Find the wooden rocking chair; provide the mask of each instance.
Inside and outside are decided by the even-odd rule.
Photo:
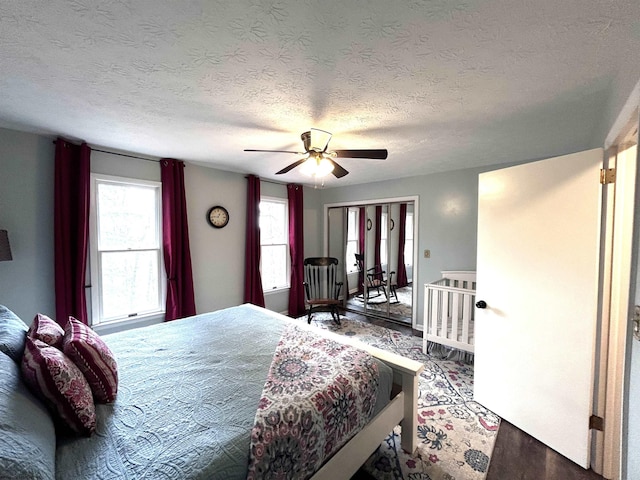
[[[337,281],[338,269],[338,259],[331,257],[312,257],[304,259],[304,284],[306,300],[308,307],[308,323],[310,324],[313,311],[330,311],[334,322],[340,325],[339,307],[341,303],[339,296],[343,283]]]
[[[355,254],[356,264],[358,268],[363,290],[363,299],[366,295],[367,300],[377,297],[383,294],[388,298],[390,296],[395,297],[395,301],[398,302],[398,299],[396,291],[397,283],[394,279],[395,271],[390,272],[387,278],[386,271],[380,266],[374,266],[364,271],[364,254]],[[375,290],[375,294],[372,295],[372,290]]]

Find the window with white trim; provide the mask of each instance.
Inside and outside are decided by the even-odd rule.
[[[260,267],[263,290],[268,291],[286,288],[290,287],[290,265],[288,223],[288,204],[286,199],[261,197],[259,218],[261,249]]]
[[[165,313],[164,312],[165,278],[163,269],[161,230],[161,184],[157,182],[92,174],[91,191],[91,228],[90,239],[92,294],[92,325]]]
[[[388,216],[386,212],[381,213],[381,228],[380,251],[380,260],[383,265],[386,265],[388,260],[387,255]]]
[[[412,266],[413,262],[413,252],[414,232],[413,213],[408,211],[406,214],[405,233],[404,256],[404,262],[406,266]]]
[[[358,271],[357,265],[355,259],[355,254],[360,253],[358,250],[359,238],[359,225],[358,221],[359,217],[359,208],[348,208],[347,219],[348,226],[347,227],[346,261],[347,269],[347,273],[352,273]]]

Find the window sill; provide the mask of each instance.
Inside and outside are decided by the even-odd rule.
[[[124,319],[100,323],[92,326],[95,332],[102,335],[133,329],[160,323],[164,322],[165,316],[165,312],[160,312],[151,314]]]
[[[275,294],[291,290],[289,286],[286,287],[282,287],[266,290],[263,291],[264,295],[268,295]]]

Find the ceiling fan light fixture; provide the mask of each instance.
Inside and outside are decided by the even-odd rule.
[[[309,143],[309,150],[314,150],[318,152],[323,152],[327,149],[328,144],[332,137],[331,133],[322,130],[311,128],[309,132],[310,136]]]
[[[305,149],[304,153],[292,151],[245,149],[245,151],[254,152],[267,152],[294,153],[298,155],[307,155],[281,169],[274,174],[278,175],[285,174],[295,168],[300,167],[304,174],[317,178],[321,178],[331,173],[338,179],[343,177],[350,173],[333,159],[339,158],[379,159],[383,160],[387,158],[388,153],[386,149],[327,150],[329,142],[332,136],[331,133],[321,130],[312,128],[310,130],[302,133],[301,138]]]
[[[306,175],[318,178],[324,177],[328,175],[334,170],[334,166],[332,162],[324,157],[318,156],[314,157],[312,156],[303,163],[300,168],[302,173]]]

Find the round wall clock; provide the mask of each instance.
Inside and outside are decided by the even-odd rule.
[[[228,224],[229,220],[229,214],[225,207],[219,206],[214,206],[208,210],[207,215],[207,220],[210,225],[215,228],[223,228]]]

